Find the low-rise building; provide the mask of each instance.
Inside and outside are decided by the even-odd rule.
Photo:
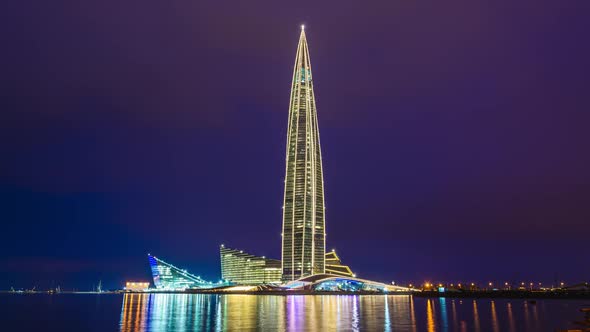
[[[141,281],[142,282],[134,281],[127,281],[125,286],[125,290],[130,291],[143,291],[149,289],[150,283]]]
[[[181,269],[154,256],[147,254],[151,269],[155,287],[159,290],[182,290],[192,288],[206,288],[210,287],[211,283],[205,281],[198,276],[193,275],[186,270]]]
[[[220,248],[221,270],[222,279],[229,281],[236,284],[246,284],[250,285],[276,283],[281,283],[282,268],[280,260],[273,259],[269,259],[263,256],[255,256],[247,253],[242,250],[228,248],[221,244]]]
[[[343,265],[339,257],[333,249],[332,251],[325,254],[325,273],[335,275],[349,277],[353,277],[356,275],[350,270],[349,266]]]

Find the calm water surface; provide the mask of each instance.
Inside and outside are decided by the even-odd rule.
[[[235,330],[324,331],[336,330],[356,331],[553,331],[574,326],[572,322],[582,318],[578,310],[589,302],[572,300],[540,300],[534,305],[525,300],[457,299],[426,299],[395,295],[358,296],[346,295],[314,296],[211,295],[193,294],[60,295],[23,295],[0,295],[0,331],[9,331],[201,331]]]

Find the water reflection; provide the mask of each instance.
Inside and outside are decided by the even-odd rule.
[[[449,331],[448,330],[448,323],[447,312],[446,299],[444,298],[439,298],[440,310],[442,322],[442,330],[445,332]]]
[[[473,325],[474,331],[480,331],[480,323],[478,311],[477,302],[476,300],[473,300],[473,317],[474,327]]]
[[[433,300],[429,299],[427,301],[427,309],[426,307],[427,313],[427,328],[428,332],[433,332],[436,330],[435,325],[434,317]]]
[[[505,331],[539,331],[541,327],[547,326],[549,331],[565,326],[551,326],[542,321],[549,313],[544,311],[545,306],[533,306],[525,302],[522,306],[517,306],[506,300],[484,300],[425,299],[396,295],[355,296],[349,295],[317,296],[280,296],[179,294],[125,294],[121,305],[120,330],[125,332],[158,331],[193,331],[197,330],[220,331],[233,330],[238,331],[255,330],[306,331],[342,330],[355,331],[375,330],[386,331]]]
[[[516,331],[515,324],[512,311],[512,304],[509,302],[507,305],[508,320],[509,328],[510,332],[514,332]]]
[[[491,304],[491,309],[492,327],[494,332],[498,332],[500,331],[498,323],[497,315],[496,310],[495,303],[492,299]]]

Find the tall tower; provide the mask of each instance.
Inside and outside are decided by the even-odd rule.
[[[325,220],[323,174],[316,106],[313,89],[311,66],[309,52],[304,27],[302,25],[295,61],[290,100],[286,154],[286,170],[283,215],[282,250],[282,281],[289,281],[298,279],[302,277],[325,272]]]

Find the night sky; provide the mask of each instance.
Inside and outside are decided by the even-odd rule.
[[[12,1],[2,4],[0,30],[0,223],[0,288],[33,287],[90,288],[101,279],[105,288],[121,287],[126,279],[150,280],[147,252],[213,281],[220,277],[218,245],[224,245],[280,259],[283,188],[289,93],[300,24],[305,24],[312,59],[325,177],[327,244],[361,277],[398,282],[469,281],[589,281],[590,269],[587,256],[590,233],[590,1],[420,3],[415,1],[240,1],[61,1]]]

